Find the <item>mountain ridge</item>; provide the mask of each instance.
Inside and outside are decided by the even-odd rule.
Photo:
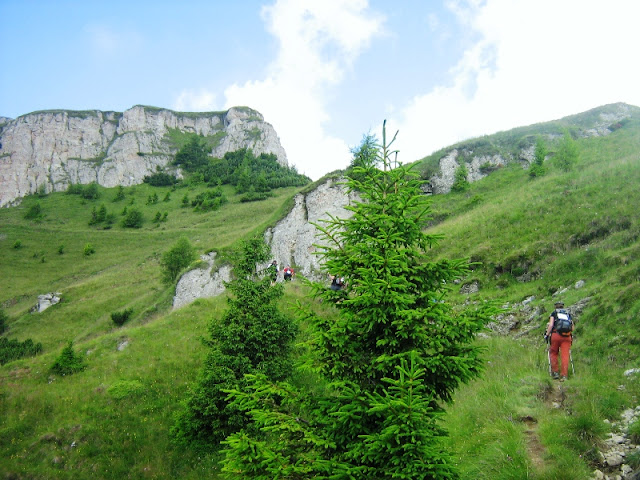
[[[154,174],[158,169],[167,169],[179,175],[179,170],[170,166],[182,134],[197,134],[210,138],[212,157],[222,157],[225,153],[251,147],[255,154],[274,153],[281,165],[288,165],[286,153],[273,127],[265,121],[260,113],[248,107],[234,107],[222,112],[175,112],[168,109],[137,105],[123,112],[88,110],[83,111],[55,110],[34,112],[0,124],[0,207],[13,205],[25,196],[41,190],[45,192],[63,191],[71,184],[86,184],[94,182],[106,187],[135,185],[141,183],[146,175]]]

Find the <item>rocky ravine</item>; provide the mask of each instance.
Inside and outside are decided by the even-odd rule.
[[[28,114],[13,120],[0,116],[0,207],[14,205],[23,197],[42,189],[46,192],[63,191],[71,184],[84,184],[95,182],[105,187],[128,186],[142,183],[144,176],[154,173],[158,167],[163,168],[170,164],[176,151],[169,138],[170,129],[212,137],[218,141],[211,155],[220,158],[227,152],[250,147],[255,154],[274,153],[282,165],[288,165],[286,154],[273,127],[265,122],[261,114],[247,107],[234,107],[225,112],[185,113],[151,107],[136,106],[122,113],[95,111],[47,111]]]

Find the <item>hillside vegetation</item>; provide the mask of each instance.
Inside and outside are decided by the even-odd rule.
[[[231,186],[219,187],[229,201],[216,210],[204,212],[182,205],[185,194],[190,200],[211,188],[203,184],[159,188],[145,184],[124,189],[124,199],[116,200],[119,190],[97,187],[98,199],[60,193],[27,197],[18,208],[0,209],[0,306],[6,315],[4,338],[22,342],[29,339],[42,345],[42,352],[0,365],[0,471],[6,478],[221,478],[217,458],[173,443],[168,432],[207,354],[202,341],[212,320],[221,317],[226,307],[225,296],[195,302],[174,312],[170,307],[175,285],[164,283],[160,258],[181,238],[187,238],[199,255],[216,249],[224,258],[238,242],[274,223],[288,210],[299,187],[278,188],[265,201],[245,203]],[[468,302],[499,301],[506,313],[524,318],[507,336],[488,335],[477,342],[485,351],[485,374],[457,391],[443,421],[462,478],[497,479],[587,479],[598,462],[597,450],[612,427],[603,421],[617,421],[622,410],[640,404],[640,375],[624,376],[625,369],[640,367],[640,252],[638,208],[640,201],[640,118],[635,116],[607,137],[577,138],[578,162],[569,172],[553,167],[552,157],[558,146],[550,140],[546,174],[533,178],[518,163],[503,167],[461,192],[432,197],[433,220],[424,228],[443,237],[432,253],[434,259],[467,257],[478,263],[462,284],[452,285],[450,300],[456,309]],[[567,306],[580,305],[574,349],[575,376],[563,385],[558,409],[550,404],[556,388],[548,376],[542,329],[559,291]],[[66,376],[53,375],[50,368],[69,343],[87,365],[81,372]],[[304,287],[297,281],[287,285],[281,308],[288,312],[291,301],[300,300],[326,315],[335,314],[327,304],[311,304]],[[30,312],[39,294],[61,292],[63,301],[39,314]],[[121,227],[125,207],[139,210],[145,222],[138,228]],[[116,220],[90,225],[93,210],[103,206]],[[130,320],[118,327],[110,315],[131,309]],[[538,133],[533,125],[524,132],[511,131],[515,142]],[[625,460],[634,468],[640,468],[640,455]],[[312,377],[298,380],[312,384]]]

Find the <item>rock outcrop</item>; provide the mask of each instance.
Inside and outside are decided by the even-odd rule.
[[[196,268],[184,274],[180,279],[176,287],[176,291],[173,301],[173,307],[178,308],[188,304],[199,298],[206,298],[215,297],[225,291],[225,287],[224,282],[231,281],[231,267],[228,265],[223,265],[217,268],[215,264],[216,252],[209,253],[211,254],[201,256],[201,260],[205,262],[209,266],[205,268]]]
[[[317,251],[316,245],[326,244],[318,235],[319,231],[315,225],[331,217],[348,218],[352,213],[344,208],[351,203],[360,200],[354,193],[349,193],[343,184],[344,178],[330,178],[309,193],[295,195],[294,206],[287,216],[265,232],[265,241],[270,247],[272,255],[281,269],[288,265],[295,268],[297,274],[317,280],[325,278],[328,272],[324,272],[319,257],[313,253]],[[179,280],[173,302],[173,307],[178,308],[188,304],[197,299],[217,296],[225,290],[224,282],[231,280],[231,268],[227,265],[217,267],[215,263],[215,253],[200,258],[208,264],[208,268],[197,268],[186,273]],[[267,268],[266,264],[257,268]],[[282,281],[281,275],[278,279]]]
[[[194,133],[213,138],[215,143],[211,156],[221,157],[227,152],[250,147],[255,154],[274,153],[282,165],[288,165],[286,154],[273,127],[265,122],[261,114],[247,107],[234,107],[225,112],[185,113],[152,107],[136,106],[122,113],[95,111],[47,111],[31,113],[12,120],[0,116],[0,207],[14,205],[20,198],[42,189],[46,192],[63,191],[71,184],[84,184],[95,182],[105,187],[128,186],[142,183],[144,177],[168,166],[177,150],[171,134],[180,133]]]
[[[636,113],[637,108],[621,103],[601,107],[556,121],[537,125],[535,129],[527,127],[512,130],[514,137],[517,131],[521,131],[522,136],[518,142],[512,138],[504,145],[499,144],[498,134],[462,142],[445,150],[440,156],[435,173],[428,178],[431,185],[430,192],[436,194],[449,193],[454,183],[456,170],[463,165],[467,168],[467,180],[471,183],[484,178],[492,171],[511,163],[518,162],[525,168],[529,167],[534,160],[535,140],[539,134],[551,143],[562,136],[562,130],[570,128],[577,137],[606,136],[618,128],[622,128],[625,122]],[[517,150],[512,148],[517,144]]]
[[[307,194],[298,194],[295,198],[295,206],[286,217],[265,232],[265,240],[270,247],[273,257],[282,268],[288,265],[296,268],[296,272],[310,278],[320,278],[329,273],[323,271],[319,257],[313,253],[318,249],[313,245],[326,245],[325,241],[318,236],[319,232],[315,224],[322,225],[322,221],[332,217],[349,218],[353,213],[344,208],[350,204],[361,199],[354,193],[349,193],[343,183],[345,178],[334,178],[326,181]]]

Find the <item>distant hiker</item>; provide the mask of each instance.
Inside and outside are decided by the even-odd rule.
[[[554,379],[566,380],[568,375],[568,370],[570,358],[570,350],[572,342],[573,321],[568,311],[564,309],[564,302],[556,302],[554,311],[551,313],[544,338],[549,344],[549,354],[551,370],[551,374]],[[558,354],[559,350],[561,354],[561,370],[559,375],[558,371]]]
[[[284,268],[283,272],[283,276],[285,281],[291,281],[294,274],[295,273],[293,269],[289,266],[288,266]]]
[[[278,272],[278,268],[277,261],[273,260],[267,269],[268,273],[271,277],[272,281],[272,284],[275,284],[277,280]]]
[[[331,276],[331,284],[330,288],[335,291],[337,291],[342,290],[345,284],[345,278],[338,275],[334,275],[336,276]]]

